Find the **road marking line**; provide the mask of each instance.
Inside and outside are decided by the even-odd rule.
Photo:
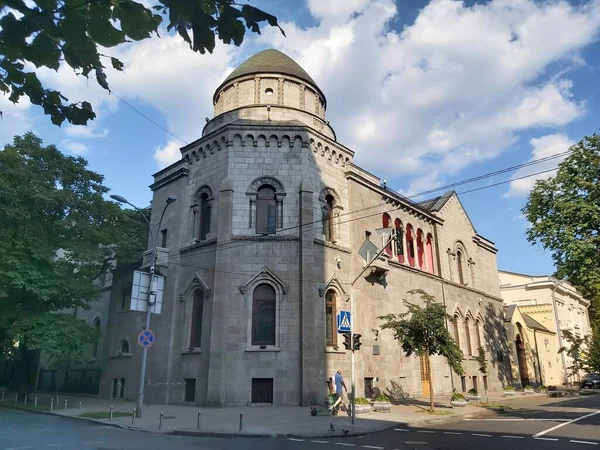
[[[62,444],[46,444],[45,447],[57,447],[61,445]]]
[[[443,434],[454,435],[461,435],[464,433],[460,432],[443,432]]]
[[[422,433],[426,433],[431,434],[435,433],[435,431],[423,430],[417,430],[417,432]]]
[[[505,435],[500,436],[503,438],[516,439],[523,439],[523,436],[519,436]]]
[[[472,433],[472,436],[488,437],[490,437],[492,436],[488,434],[484,434]]]
[[[106,441],[85,441],[81,444],[88,445],[102,444]],[[183,436],[173,436],[176,437],[185,437]]]
[[[593,416],[597,414],[600,414],[600,410],[594,412],[580,417],[561,424],[555,426],[543,431],[536,434],[532,436],[534,438],[539,437],[547,433],[555,430],[562,427]]]
[[[567,422],[571,419],[555,419],[533,418],[503,418],[501,419],[497,418],[485,419],[469,418],[464,419],[464,421],[487,421],[504,422],[508,422],[535,421],[539,421],[562,422]]]
[[[540,437],[536,437],[538,438],[533,438],[537,440],[553,441],[557,441],[560,439],[556,438],[552,438]]]
[[[292,438],[288,438],[289,441],[302,442],[306,441],[305,440],[305,439]]]
[[[361,447],[366,448],[380,450],[384,450],[385,448],[386,447],[376,446],[365,445]]]
[[[7,448],[4,450],[22,450],[34,448],[31,446],[26,446],[24,447],[17,447]]]
[[[310,442],[314,443],[327,444],[328,442],[329,441],[315,440],[311,440]]]
[[[354,446],[357,444],[347,443],[336,442],[335,444],[337,445],[344,446]]]
[[[586,441],[574,440],[570,440],[571,443],[587,444],[590,445],[598,445],[598,443],[596,442]]]
[[[394,431],[398,431],[405,432],[411,431],[407,429],[395,428]]]

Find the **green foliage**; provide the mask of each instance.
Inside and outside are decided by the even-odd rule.
[[[533,244],[539,244],[552,252],[552,256],[557,269],[556,278],[567,279],[578,288],[585,298],[591,301],[590,314],[593,320],[600,320],[600,239],[598,233],[598,227],[600,223],[600,136],[594,134],[583,138],[580,142],[570,148],[571,154],[560,165],[556,176],[547,180],[538,180],[530,194],[523,212],[530,224],[527,234],[528,240]]]
[[[355,399],[355,404],[358,405],[369,405],[369,403],[367,399],[360,397],[359,397]]]
[[[59,125],[66,120],[75,125],[83,125],[96,117],[90,102],[72,103],[58,91],[44,87],[32,67],[39,69],[45,67],[57,71],[61,65],[68,66],[78,74],[86,77],[93,76],[101,87],[110,91],[104,64],[110,63],[113,69],[120,71],[124,70],[124,64],[114,57],[100,53],[99,47],[109,49],[128,42],[144,40],[158,34],[161,23],[166,19],[168,31],[175,30],[190,46],[193,51],[203,54],[214,51],[217,37],[226,44],[242,45],[246,28],[260,34],[260,23],[265,22],[280,29],[277,18],[248,4],[240,5],[233,0],[155,0],[156,4],[149,9],[141,3],[131,0],[95,0],[91,1],[73,0],[11,0],[0,3],[4,14],[0,19],[0,91],[9,96],[9,100],[16,103],[24,95],[34,104],[41,106],[54,124]]]
[[[472,388],[467,391],[468,394],[473,396],[477,396],[478,394],[477,390],[473,388]]]
[[[110,268],[115,259],[124,263],[138,260],[143,252],[147,237],[147,226],[139,213],[123,210],[116,204],[105,200],[103,196],[108,190],[102,183],[104,177],[87,169],[85,159],[65,156],[53,145],[44,147],[41,140],[32,134],[14,137],[14,144],[5,146],[0,155],[0,251],[0,347],[11,347],[16,337],[10,335],[9,330],[29,330],[29,328],[14,327],[16,323],[35,315],[37,319],[53,317],[43,314],[77,306],[86,307],[87,303],[97,297],[95,281]]]
[[[389,397],[385,394],[380,394],[376,396],[375,401],[378,402],[390,402],[390,401]]]
[[[451,397],[451,401],[464,401],[466,400],[464,395],[462,393],[454,392]]]
[[[589,372],[593,372],[600,373],[600,327],[597,327],[594,331],[590,341],[588,351],[587,350],[586,368]]]
[[[527,390],[533,390],[533,386],[529,384],[525,386],[524,389]]]
[[[436,302],[434,297],[419,289],[409,291],[407,294],[418,295],[426,306],[422,307],[404,300],[409,312],[401,314],[388,314],[377,318],[385,322],[380,328],[389,329],[393,332],[394,338],[399,342],[407,357],[415,354],[419,356],[438,355],[444,356],[453,370],[460,375],[465,374],[461,365],[463,354],[444,324],[446,320],[454,321],[453,317],[446,313],[445,306]]]
[[[575,376],[579,374],[581,371],[586,369],[588,365],[587,360],[588,357],[587,352],[590,346],[591,340],[590,336],[580,337],[568,331],[564,331],[563,333],[566,340],[569,344],[569,346],[563,346],[558,351],[559,354],[565,352],[572,360],[571,366],[567,367],[571,374]]]
[[[515,391],[515,388],[511,385],[506,385],[504,389],[504,391]]]
[[[65,370],[74,365],[78,365],[86,362],[86,355],[85,350],[87,344],[94,344],[100,337],[95,329],[89,326],[83,321],[69,314],[47,313],[18,318],[9,331],[14,340],[25,345],[30,350],[36,350],[43,351],[48,357],[51,368]]]
[[[488,361],[487,361],[485,353],[485,349],[483,347],[479,347],[478,350],[478,355],[474,358],[476,362],[477,362],[479,367],[479,371],[484,375],[487,375],[488,371],[487,369],[487,365]]]
[[[539,388],[539,392],[542,393],[546,393],[548,392],[548,388],[544,385],[541,385]]]

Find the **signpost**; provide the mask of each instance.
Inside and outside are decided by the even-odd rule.
[[[338,314],[337,319],[337,327],[338,333],[341,333],[350,332],[351,328],[351,313],[348,311],[340,311],[340,314]]]
[[[138,344],[143,348],[147,348],[153,345],[155,341],[155,335],[153,331],[149,329],[143,329],[138,335]]]

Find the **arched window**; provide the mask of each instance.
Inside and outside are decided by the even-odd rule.
[[[458,347],[460,348],[460,341],[459,326],[459,322],[460,318],[458,314],[455,314],[453,323],[454,339]]]
[[[190,340],[190,348],[200,348],[201,346],[202,327],[203,321],[204,293],[200,290],[196,290],[194,294],[193,303],[192,314],[192,318]]]
[[[465,330],[465,338],[467,346],[468,355],[473,355],[472,349],[471,334],[470,326],[470,322],[468,317],[466,317],[464,322]]]
[[[431,234],[428,234],[426,240],[426,251],[427,265],[429,272],[433,274],[435,273],[434,268],[433,244],[433,238]]]
[[[274,188],[268,185],[264,185],[258,189],[256,205],[256,234],[273,234],[276,232],[277,204],[275,193],[276,192]]]
[[[460,284],[465,284],[463,270],[463,256],[462,252],[463,251],[457,250],[456,254],[457,260],[458,272],[459,280]]]
[[[98,354],[99,341],[100,337],[100,331],[101,323],[100,318],[96,317],[93,323],[93,326],[97,334],[96,339],[93,346],[92,352],[92,356],[93,358],[97,358]]]
[[[406,227],[406,236],[407,256],[409,265],[413,267],[415,266],[415,252],[413,240],[413,228],[409,223]]]
[[[336,296],[334,290],[329,290],[326,294],[326,303],[325,307],[326,319],[326,345],[333,347],[337,346],[337,326],[336,319],[337,315],[336,306]]]
[[[478,318],[475,323],[475,327],[477,346],[477,350],[482,347],[481,332],[480,321]]]
[[[200,197],[200,216],[199,239],[202,240],[206,240],[209,233],[210,233],[211,213],[212,208],[209,199],[208,194],[204,193]]]
[[[417,253],[418,265],[419,269],[424,270],[425,268],[424,254],[424,250],[423,233],[421,229],[417,229]]]
[[[252,345],[275,345],[276,309],[276,294],[274,289],[271,285],[263,283],[257,286],[253,292],[252,313]]]
[[[382,218],[382,222],[383,228],[389,228],[391,225],[391,218],[389,214],[388,213],[384,213]],[[385,253],[390,257],[391,257],[393,253],[392,248],[392,243],[390,242],[385,248]],[[381,245],[382,245],[386,244],[383,241]]]
[[[396,238],[395,243],[395,253],[400,263],[404,263],[405,259],[404,254],[404,243],[403,245],[404,237],[402,222],[398,219],[395,219],[394,226],[395,230],[394,230]]]
[[[121,340],[121,352],[122,354],[129,353],[129,345],[127,340],[126,339],[122,339],[124,340]]]
[[[323,209],[323,232],[326,241],[335,242],[336,239],[334,231],[334,213],[335,199],[331,194],[327,194],[325,198],[325,205]]]

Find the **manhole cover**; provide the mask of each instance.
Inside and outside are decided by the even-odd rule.
[[[421,441],[405,441],[404,444],[411,445],[427,445],[428,443],[429,442]]]

